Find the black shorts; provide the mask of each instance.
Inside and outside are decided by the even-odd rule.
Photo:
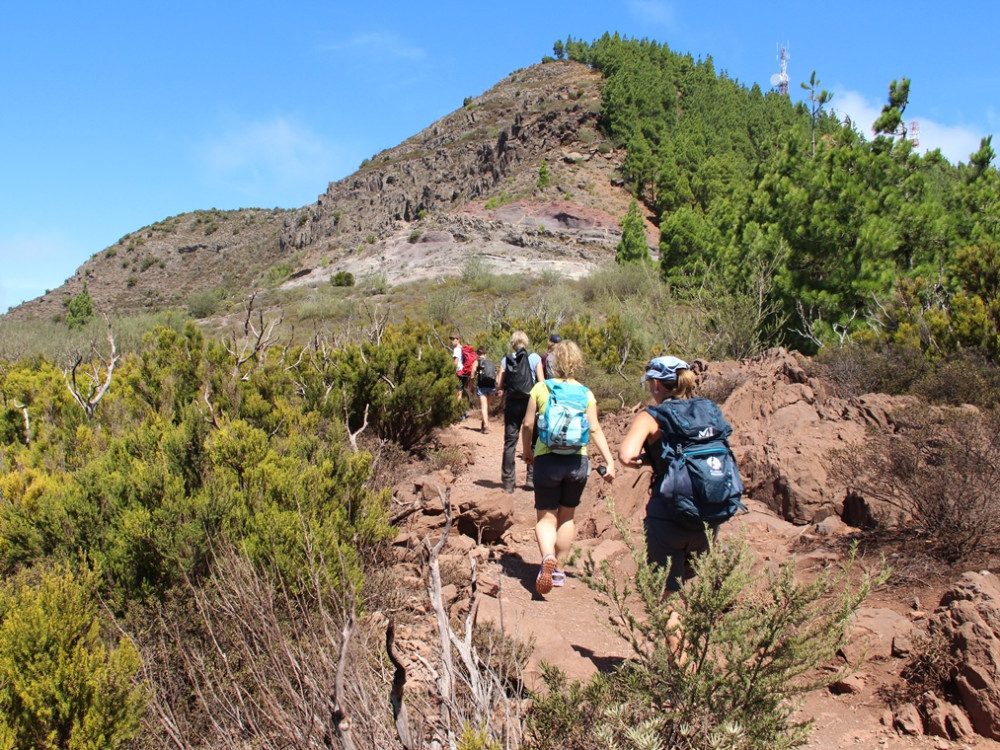
[[[684,581],[693,577],[692,558],[696,555],[709,550],[709,534],[714,540],[718,533],[718,526],[695,531],[685,529],[672,521],[661,517],[652,517],[647,514],[644,522],[647,550],[647,562],[670,568],[666,587],[668,591],[679,591]]]
[[[536,510],[557,510],[560,506],[572,508],[578,507],[589,476],[590,468],[589,458],[585,455],[575,454],[567,455],[550,453],[535,457],[533,477]]]

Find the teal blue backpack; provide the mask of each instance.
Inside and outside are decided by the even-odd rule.
[[[543,382],[550,393],[544,413],[539,416],[537,422],[539,440],[554,453],[573,454],[589,443],[590,426],[586,414],[588,399],[588,389],[583,385],[555,379],[548,379]]]

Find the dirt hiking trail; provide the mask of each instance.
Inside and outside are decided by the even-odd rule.
[[[503,415],[492,415],[488,435],[481,432],[478,411],[466,419],[441,433],[438,445],[465,454],[465,466],[453,473],[443,469],[417,481],[447,484],[453,509],[497,509],[512,521],[500,539],[482,543],[453,529],[442,556],[468,575],[468,566],[460,563],[471,554],[480,561],[477,574],[479,585],[475,621],[500,623],[507,634],[535,644],[526,672],[526,683],[532,688],[541,688],[540,663],[559,665],[571,679],[585,680],[597,671],[608,671],[630,656],[630,646],[609,629],[609,611],[578,577],[583,563],[565,565],[566,583],[543,597],[535,593],[534,584],[540,561],[534,533],[533,493],[524,488],[525,465],[518,452],[516,489],[512,495],[504,492],[500,476],[503,436]],[[908,736],[893,728],[893,715],[879,690],[897,680],[904,661],[893,656],[896,633],[909,627],[920,596],[933,608],[941,591],[877,591],[860,614],[846,657],[863,662],[857,673],[834,690],[820,690],[807,697],[800,714],[815,720],[807,748],[1000,748],[1000,744],[974,734],[959,741],[927,736]],[[599,560],[607,559],[623,577],[634,573],[634,564],[607,511],[604,498],[613,497],[618,511],[630,523],[634,538],[640,538],[648,478],[621,466],[613,484],[607,484],[593,471],[577,516],[577,548]],[[845,545],[832,543],[848,529],[819,530],[816,524],[798,527],[781,519],[761,503],[748,500],[749,511],[724,525],[720,537],[745,533],[760,567],[773,567],[793,556],[801,573],[816,572],[840,559]],[[396,546],[413,546],[420,538],[440,539],[440,528],[416,517],[403,524]],[[632,416],[624,413],[601,418],[613,454]],[[452,615],[461,611],[459,584],[445,587],[446,599],[452,596]]]

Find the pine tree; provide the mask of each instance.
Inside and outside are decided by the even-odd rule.
[[[550,177],[547,162],[544,158],[538,172],[537,186],[539,189],[543,189],[549,186],[550,182]]]
[[[623,264],[637,262],[650,262],[651,258],[645,233],[643,220],[639,210],[638,200],[632,199],[628,211],[621,222],[622,232],[622,238],[617,246],[616,263]]]
[[[82,328],[93,317],[94,313],[92,300],[90,296],[85,282],[82,291],[71,300],[68,307],[68,312],[66,321],[69,329]]]

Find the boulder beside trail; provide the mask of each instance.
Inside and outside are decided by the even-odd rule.
[[[831,475],[831,451],[861,442],[870,426],[885,429],[892,423],[891,411],[913,402],[912,398],[870,393],[853,399],[835,396],[829,383],[808,375],[802,355],[777,348],[751,359],[738,362],[711,363],[704,377],[703,387],[710,389],[727,382],[733,389],[722,405],[723,412],[735,430],[731,441],[749,497],[762,502],[786,520],[799,525],[818,522],[833,513],[843,518],[848,492],[845,486]]]
[[[977,734],[1000,741],[1000,579],[988,572],[967,572],[943,595],[940,605],[934,614],[930,626],[939,628],[949,646],[956,665],[953,682]]]

